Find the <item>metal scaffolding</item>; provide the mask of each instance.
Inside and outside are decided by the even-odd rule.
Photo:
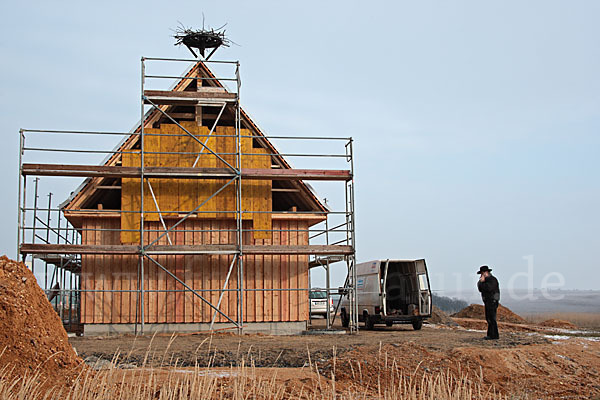
[[[249,291],[301,291],[307,295],[312,288],[244,288],[244,261],[247,255],[310,255],[309,268],[325,267],[327,279],[326,289],[328,304],[331,295],[339,293],[349,299],[350,332],[358,332],[358,312],[354,287],[357,279],[355,265],[354,167],[352,138],[242,135],[242,127],[252,122],[240,107],[240,64],[236,61],[206,61],[142,57],[141,62],[141,90],[140,125],[132,132],[106,132],[39,130],[20,129],[18,216],[18,252],[35,273],[36,264],[43,263],[43,288],[51,300],[66,326],[72,330],[80,329],[80,297],[87,292],[136,292],[136,333],[145,333],[144,295],[149,292],[165,292],[183,291],[191,293],[214,310],[210,330],[219,314],[242,334],[244,327],[244,292]],[[344,210],[309,211],[267,211],[297,217],[317,214],[322,221],[308,228],[309,245],[286,246],[278,245],[261,246],[244,244],[244,233],[255,231],[255,227],[243,223],[243,216],[263,211],[243,210],[244,182],[255,180],[283,180],[295,185],[305,185],[304,181],[335,181],[344,183]],[[139,179],[139,210],[109,209],[70,209],[83,215],[92,212],[104,215],[121,215],[129,211],[139,215],[139,245],[90,245],[81,241],[86,228],[73,226],[66,217],[64,205],[52,207],[52,192],[48,197],[47,208],[38,203],[40,176],[62,179],[70,178],[101,179]],[[274,149],[271,141],[307,141],[332,144],[343,142],[343,151],[334,154],[308,153],[282,153],[272,150],[267,156],[327,160],[345,163],[346,169],[294,169],[290,167],[264,170],[243,167],[242,142],[243,138],[268,142],[270,148]],[[192,168],[171,166],[158,167],[148,165],[144,143],[149,134],[145,128],[153,115],[177,126],[181,137],[192,138],[201,148]],[[81,289],[82,254],[136,255],[139,261],[137,290]],[[161,264],[157,255],[198,255],[217,254],[233,256],[222,289],[200,289],[191,287]],[[235,214],[235,242],[224,245],[174,245],[169,235],[186,220],[195,215],[214,212]],[[160,210],[150,179],[218,179],[224,182],[211,196],[202,199],[192,210]],[[207,135],[195,135],[166,110],[171,105],[192,105],[201,113],[201,107],[214,107],[218,112]],[[146,73],[149,63],[189,63],[191,70],[199,64],[216,64],[233,67],[233,75],[218,78],[211,73],[207,76],[152,74]],[[107,160],[124,153],[122,145],[130,138],[139,140],[140,167],[91,163],[77,164],[55,162],[63,158],[105,155]],[[211,149],[207,144],[210,137],[224,137],[215,131],[226,110],[233,112],[235,154],[228,154]],[[121,143],[113,150],[100,150],[94,146],[60,147],[47,145],[53,135],[72,137],[97,137],[100,143],[110,137],[123,137]],[[147,268],[158,268],[179,283],[184,289],[157,290],[144,287],[144,273]],[[149,89],[149,82],[175,78],[181,80],[197,80],[196,92]],[[206,203],[230,186],[235,187],[235,210],[206,210]],[[336,262],[346,264],[347,275],[343,289],[330,287],[330,264]],[[144,215],[153,212],[143,205],[149,189],[162,230],[151,230],[145,225]],[[236,291],[236,319],[220,310],[223,294]],[[200,168],[195,165],[203,154],[215,157],[222,163],[222,168]],[[168,227],[163,215],[175,212],[182,215]],[[228,283],[235,269],[237,278],[237,288],[228,290]],[[215,305],[205,293],[219,292],[219,301]],[[339,307],[338,301],[334,315],[327,314],[327,329],[331,326]],[[223,90],[225,81],[235,84],[234,90]],[[27,193],[28,181],[34,183],[33,195]],[[162,150],[151,154],[181,154]],[[121,188],[113,183],[104,190],[112,190]],[[149,231],[157,235],[155,239],[147,239]],[[94,231],[115,231],[115,229],[97,228]],[[161,238],[166,238],[169,244],[158,244]],[[209,82],[208,86],[200,86],[201,81]],[[235,157],[234,164],[225,160]],[[214,232],[210,229],[193,232]],[[273,226],[267,232],[277,232]]]

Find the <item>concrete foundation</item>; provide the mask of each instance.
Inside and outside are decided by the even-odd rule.
[[[262,322],[248,323],[244,324],[243,333],[261,333],[271,335],[293,335],[302,334],[307,328],[307,321],[298,321],[296,322]],[[179,324],[144,324],[144,334],[163,333],[176,333],[209,332],[210,323],[181,323]],[[135,331],[135,324],[85,324],[83,328],[83,332],[85,336],[99,336],[110,335],[133,334]],[[233,324],[227,323],[215,323],[212,329],[216,332],[237,332],[236,328]],[[140,326],[138,323],[138,334],[140,331]]]

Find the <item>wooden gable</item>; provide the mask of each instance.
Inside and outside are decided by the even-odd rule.
[[[122,196],[114,197],[116,190],[108,192],[100,190],[112,186],[117,187],[122,183],[118,180],[108,180],[104,178],[90,178],[83,183],[85,184],[62,205],[63,211],[68,211],[101,207],[103,202],[111,204],[111,209],[122,208]],[[278,209],[286,211],[286,205],[297,206],[297,210],[323,212],[328,210],[303,181],[273,181],[269,184],[278,191],[277,200],[273,199],[273,210]],[[281,169],[290,169],[288,162],[281,156],[275,148],[245,111],[241,108],[241,127],[254,137],[252,143],[259,143],[259,147],[253,146],[253,152],[264,151],[270,155],[270,166]],[[204,82],[220,89],[225,90],[222,85],[204,63],[199,62],[190,69],[174,87],[173,91],[183,92],[192,90],[197,81],[185,78],[194,77],[205,77],[211,79]],[[108,166],[122,165],[123,154],[133,153],[125,156],[125,163],[135,163],[136,146],[139,154],[139,139],[140,125],[115,151],[104,164]],[[158,107],[164,112],[172,116],[177,122],[190,129],[201,128],[204,133],[207,128],[198,126],[199,121],[197,113],[181,112],[174,106],[163,106]],[[160,129],[166,123],[171,126],[173,121],[166,121],[164,114],[154,108],[146,114],[143,122],[145,132],[154,129]],[[81,214],[73,213],[66,213],[67,217],[75,227],[81,227]],[[232,127],[231,120],[227,121],[226,111],[223,119],[225,125]],[[251,188],[259,183],[255,182],[244,185]],[[217,131],[226,128],[218,124]],[[257,216],[257,218],[267,220],[267,216]],[[125,186],[133,184],[125,179]],[[144,163],[148,166],[148,162],[157,162],[150,157],[150,161]],[[167,162],[159,156],[159,162]],[[261,222],[262,226],[266,226],[267,222]],[[150,203],[144,198],[145,205]],[[124,238],[129,242],[132,238]],[[179,129],[179,134],[185,133]],[[139,179],[137,185],[139,190]],[[271,202],[271,199],[265,200]]]
[[[211,219],[236,219],[236,192],[233,183],[212,198],[210,197],[228,181],[216,179],[146,179],[151,185],[145,184],[144,191],[144,219],[148,221],[159,221],[159,217],[183,216],[192,211],[205,200],[210,200],[194,214],[196,218]],[[158,128],[145,129],[144,147],[145,153],[144,167],[158,166],[212,168],[226,166],[223,162],[175,124],[163,124]],[[268,180],[248,180],[242,184],[242,220],[253,220],[254,237],[258,239],[270,238],[272,205],[271,200],[272,181]],[[140,242],[139,233],[140,214],[134,212],[140,210],[140,179],[123,178],[122,182],[121,199],[121,243],[132,244]],[[236,149],[235,127],[217,127],[213,135],[209,136],[210,130],[206,127],[197,125],[193,122],[182,122],[183,127],[223,158],[230,165],[236,165]],[[271,169],[271,159],[267,149],[254,146],[249,130],[243,129],[241,138],[242,168],[252,168]],[[123,167],[137,167],[141,165],[139,149],[123,153],[122,162]]]

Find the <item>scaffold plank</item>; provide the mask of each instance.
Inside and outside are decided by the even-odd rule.
[[[315,180],[338,181],[347,181],[352,179],[352,175],[349,170],[327,170],[305,169],[262,169],[254,168],[252,169],[242,169],[241,172],[242,178],[246,179],[269,180]]]
[[[23,176],[31,175],[34,176],[55,176],[88,177],[139,178],[142,170],[138,167],[122,166],[75,165],[47,164],[32,164],[24,163],[22,169]],[[225,168],[195,168],[163,167],[165,166],[154,167],[146,166],[144,170],[145,177],[150,178],[191,179],[230,179],[236,175],[232,170]]]
[[[81,165],[41,164],[31,164],[25,163],[22,167],[22,176],[60,176],[83,177],[122,177],[131,178],[140,177],[141,171],[140,167]],[[337,181],[347,181],[352,179],[352,175],[349,170],[286,169],[241,168],[241,175],[243,179],[256,180],[314,180]],[[145,177],[150,178],[189,179],[225,179],[234,177],[236,173],[230,169],[224,168],[196,168],[174,167],[145,167],[144,172]]]
[[[20,250],[21,254],[104,254],[135,255],[140,254],[139,246],[133,245],[81,245],[59,244],[39,244],[21,244]],[[244,245],[242,254],[255,255],[340,255],[353,254],[354,251],[351,246],[341,245]],[[144,251],[148,254],[162,255],[177,254],[234,254],[238,252],[237,245],[221,244],[213,244],[209,245],[154,245]]]
[[[223,91],[175,91],[153,90],[144,90],[144,96],[150,102],[146,101],[147,104],[151,102],[158,105],[183,104],[192,104],[200,102],[235,102],[237,99],[237,94]]]

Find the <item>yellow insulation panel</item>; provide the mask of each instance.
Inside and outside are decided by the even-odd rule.
[[[121,242],[125,244],[132,244],[140,242],[139,227],[140,229],[140,183],[139,179],[131,178],[122,178],[122,195],[121,202],[122,206],[121,221]],[[131,152],[126,152],[122,153],[122,165],[125,167],[139,167],[140,158],[139,151],[132,150]]]
[[[181,123],[194,137],[188,135],[175,124],[162,124],[159,129],[145,129],[144,145],[145,149],[144,166],[222,168],[226,167],[225,161],[234,167],[236,166],[237,141],[234,127],[217,127],[211,136],[207,136],[210,131],[207,127],[197,126],[194,121]],[[146,183],[144,189],[144,219],[150,221],[159,221],[159,212],[166,218],[184,215],[193,210],[228,182],[225,180],[188,179],[150,179],[150,183],[154,196],[150,193],[150,188]],[[271,215],[272,207],[271,194],[272,182],[268,180],[262,181],[242,179],[242,219],[253,220],[254,229],[261,230],[254,233],[256,239],[269,239],[272,233],[265,231],[272,229]],[[130,232],[121,231],[121,242],[125,244],[139,243],[139,231],[140,215],[131,211],[140,211],[140,180],[123,178],[122,183],[122,205],[121,228]],[[236,215],[236,198],[235,181],[213,197],[201,207],[195,217],[205,219],[234,219]],[[254,147],[252,138],[241,138],[242,168],[271,168],[271,158],[267,149]],[[140,150],[133,150],[122,154],[122,166],[140,166]],[[242,129],[241,136],[249,136],[252,132]]]

